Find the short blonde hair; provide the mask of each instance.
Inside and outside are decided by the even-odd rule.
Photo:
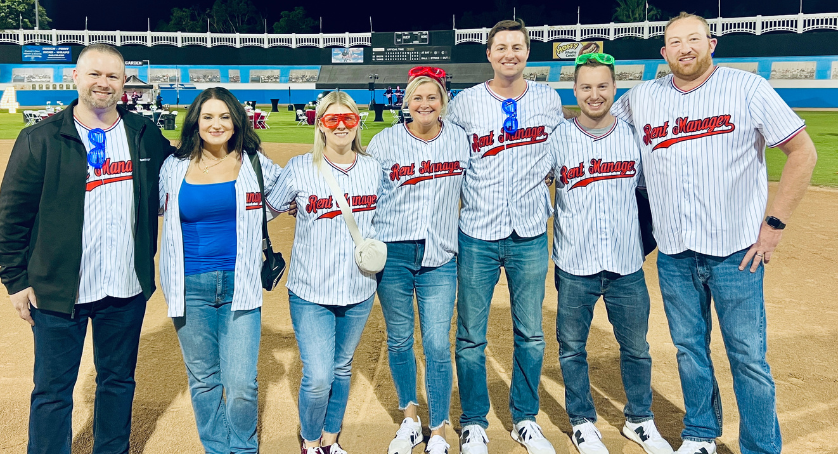
[[[709,25],[707,21],[704,17],[682,11],[679,15],[671,18],[667,23],[664,30],[664,39],[666,39],[666,33],[671,25],[675,22],[685,19],[695,19],[699,21],[704,25],[707,37],[712,39],[711,31]]]
[[[440,118],[444,117],[447,111],[448,101],[448,97],[447,92],[441,84],[437,80],[427,76],[420,76],[414,78],[410,81],[405,89],[404,100],[405,105],[408,105],[411,98],[418,87],[426,83],[431,83],[435,85],[439,92],[442,105],[440,113]]]
[[[326,142],[325,134],[320,129],[320,120],[328,109],[335,104],[342,105],[349,108],[354,114],[359,114],[359,110],[354,100],[346,93],[342,91],[333,91],[322,98],[319,102],[316,109],[316,114],[314,138],[314,145],[310,152],[313,156],[312,160],[314,165],[318,167],[322,160]],[[356,129],[356,134],[352,144],[352,150],[357,153],[363,155],[367,155],[361,144],[361,129],[359,125]]]

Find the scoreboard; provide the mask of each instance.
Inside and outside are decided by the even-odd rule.
[[[372,62],[377,63],[416,63],[449,62],[451,59],[451,46],[407,46],[403,47],[394,47],[372,48]]]
[[[429,44],[429,31],[421,31],[419,32],[398,32],[394,33],[394,45],[398,46],[411,45],[425,45]]]

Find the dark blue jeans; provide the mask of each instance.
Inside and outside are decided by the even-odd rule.
[[[378,275],[379,282],[377,290],[387,328],[388,355],[390,368],[399,400],[399,408],[404,409],[411,404],[417,405],[417,370],[414,349],[414,292],[417,305],[426,364],[425,371],[425,381],[429,410],[429,427],[433,430],[449,421],[449,413],[453,371],[449,338],[456,294],[457,278],[456,259],[435,268],[421,266],[425,248],[424,241],[387,242],[387,259],[385,267]]]
[[[71,454],[73,391],[77,379],[88,322],[92,323],[94,364],[97,372],[93,422],[94,454],[128,453],[132,405],[135,387],[134,379],[141,328],[146,306],[145,298],[141,294],[130,298],[106,298],[92,303],[76,305],[74,318],[66,314],[32,309],[35,354],[34,375],[34,388],[31,398],[28,453],[59,454]]]
[[[557,336],[560,346],[560,364],[565,386],[566,408],[572,425],[582,424],[586,419],[596,423],[597,417],[590,389],[586,345],[592,320],[594,307],[599,298],[603,296],[609,320],[620,347],[620,362],[621,376],[627,399],[624,411],[627,420],[635,424],[652,419],[651,359],[646,338],[650,305],[649,296],[642,269],[625,276],[605,271],[589,276],[574,276],[555,267],[555,286],[558,291]]]
[[[542,325],[542,308],[549,257],[546,233],[530,238],[521,237],[514,233],[509,237],[495,241],[484,241],[469,236],[459,231],[457,326],[455,357],[462,412],[460,419],[461,426],[473,424],[488,427],[487,415],[490,408],[485,352],[489,313],[493,292],[499,279],[501,266],[505,269],[509,288],[514,342],[512,373],[509,406],[514,425],[525,420],[534,420],[539,410],[539,387],[545,344]]]
[[[684,419],[683,439],[709,442],[722,434],[722,406],[709,348],[712,325],[711,312],[711,297],[715,307],[733,378],[733,385],[740,416],[740,449],[743,454],[769,453],[781,454],[782,442],[776,409],[775,385],[766,358],[766,317],[763,290],[764,269],[761,264],[754,274],[748,268],[741,272],[738,268],[747,250],[743,250],[725,257],[710,256],[691,251],[670,255],[659,253],[657,263],[662,296],[673,342],[678,351],[677,359],[686,412]]]

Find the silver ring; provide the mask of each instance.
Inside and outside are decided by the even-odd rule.
[[[758,255],[756,256],[763,257],[763,254],[757,253],[759,254],[755,254]]]

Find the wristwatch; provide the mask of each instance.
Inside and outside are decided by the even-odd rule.
[[[767,216],[765,219],[766,224],[770,227],[777,230],[783,230],[786,226],[786,224],[784,223],[779,219],[773,216]]]

